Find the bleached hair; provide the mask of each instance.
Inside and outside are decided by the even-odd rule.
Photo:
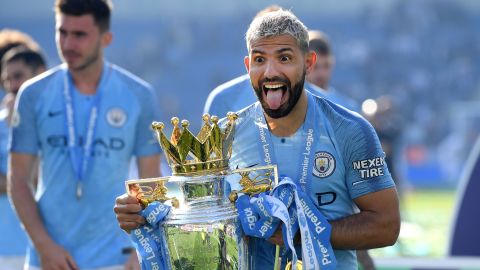
[[[300,49],[304,52],[308,52],[309,39],[307,27],[291,12],[286,10],[281,9],[279,10],[266,13],[262,16],[256,17],[251,23],[246,33],[247,50],[250,51],[252,43],[260,39],[265,38],[284,35],[289,35],[296,39]]]

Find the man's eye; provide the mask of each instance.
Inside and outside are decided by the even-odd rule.
[[[282,56],[280,60],[283,62],[290,61],[290,57],[288,56]]]
[[[262,57],[256,57],[254,60],[255,62],[260,63],[264,62],[264,58]]]

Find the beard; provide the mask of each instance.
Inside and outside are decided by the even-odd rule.
[[[81,54],[72,50],[63,52],[60,50],[61,56],[63,61],[67,63],[69,68],[70,69],[74,71],[81,71],[86,69],[99,60],[100,56],[101,46],[100,41],[98,41],[95,46],[94,50],[89,54],[83,56],[83,59],[77,59],[78,63],[74,64],[69,64],[68,61],[67,62],[63,53],[76,55],[81,57],[83,55]]]
[[[297,81],[292,87],[291,81],[287,78],[281,77],[265,78],[258,80],[258,87],[253,86],[256,95],[265,113],[271,118],[276,119],[284,117],[288,115],[293,109],[298,102],[301,96],[304,86],[305,78],[306,74],[306,70],[304,69],[303,73],[299,81]],[[269,82],[283,82],[286,86],[286,90],[274,90],[277,91],[288,91],[289,95],[288,100],[277,109],[270,109],[263,96],[263,84]],[[267,91],[272,91],[271,89]],[[286,93],[282,94],[285,95]]]

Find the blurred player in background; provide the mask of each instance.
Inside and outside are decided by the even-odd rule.
[[[2,236],[0,239],[0,264],[2,269],[7,270],[22,269],[25,259],[25,255],[27,247],[27,238],[26,234],[21,227],[19,221],[10,204],[6,192],[6,182],[8,155],[8,147],[9,135],[12,123],[13,106],[20,86],[27,80],[45,71],[46,69],[46,64],[42,54],[37,51],[31,50],[24,46],[16,46],[9,50],[3,57],[1,61],[1,81],[5,88],[6,94],[2,101],[0,113],[0,231],[2,231]],[[33,190],[33,179],[31,180]]]
[[[157,120],[154,91],[149,85],[132,74],[104,60],[104,49],[113,41],[110,30],[111,0],[57,0],[55,4],[56,36],[56,45],[63,64],[52,69],[25,83],[20,90],[13,118],[10,152],[9,194],[31,240],[28,251],[28,269],[139,269],[136,253],[131,253],[131,241],[118,227],[111,209],[111,204],[115,197],[124,192],[124,182],[127,177],[130,159],[135,156],[138,163],[140,177],[145,178],[159,176],[159,146],[153,139],[149,128],[152,121]],[[37,159],[40,160],[41,167],[38,185],[34,198],[27,184]]]

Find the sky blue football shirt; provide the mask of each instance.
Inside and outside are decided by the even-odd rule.
[[[394,183],[391,177],[384,160],[385,156],[373,127],[361,116],[323,98],[313,96],[314,104],[308,104],[308,111],[315,107],[316,123],[314,123],[315,141],[312,151],[314,158],[312,173],[307,177],[306,188],[308,196],[328,220],[334,220],[351,215],[355,213],[354,199],[367,194],[384,189],[394,187]],[[255,119],[255,104],[241,111],[239,115],[230,163],[233,168],[241,168],[265,164],[263,154],[258,150],[259,128],[263,128],[266,134],[270,134],[269,129]],[[296,182],[299,178],[300,157],[303,150],[303,143],[309,132],[302,126],[291,137],[281,138],[271,135],[272,142],[280,175],[290,177]],[[257,254],[253,269],[260,269],[273,266],[275,247],[266,241],[258,240],[252,254]],[[334,250],[338,262],[337,269],[357,269],[355,250]],[[235,189],[239,187],[237,183],[230,183]]]
[[[18,96],[10,152],[39,155],[41,171],[37,190],[35,196],[41,217],[50,236],[59,244],[68,250],[75,259],[80,268],[92,268],[123,264],[127,258],[122,252],[123,248],[131,246],[129,238],[119,227],[112,209],[113,202],[118,195],[125,193],[124,182],[128,175],[129,162],[132,156],[142,157],[158,154],[160,149],[153,136],[150,127],[152,121],[158,119],[154,92],[146,83],[128,72],[114,65],[105,62],[100,83],[102,89],[97,89],[101,96],[96,128],[92,146],[89,167],[83,183],[83,195],[79,201],[76,197],[76,178],[67,145],[67,140],[64,89],[65,65],[58,66],[24,84]],[[75,121],[77,132],[80,136],[77,143],[84,145],[91,104],[95,97],[91,95],[85,95],[73,88],[73,106],[75,110]],[[40,266],[39,257],[31,245],[29,251],[29,264],[36,266]],[[74,87],[71,81],[69,87]]]

